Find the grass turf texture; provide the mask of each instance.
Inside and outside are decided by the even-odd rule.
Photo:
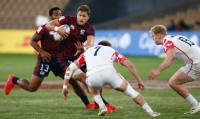
[[[31,79],[30,78],[31,76],[37,60],[37,56],[33,55],[24,55],[6,54],[0,54],[0,81],[6,81],[8,76],[8,75],[12,73],[21,78]],[[136,66],[140,75],[141,75],[142,79],[146,80],[151,70],[157,68],[164,59],[160,59],[156,57],[128,57],[128,59],[132,61]],[[168,80],[172,75],[176,71],[180,68],[181,64],[177,61],[175,61],[174,64],[169,67],[170,68],[166,70],[161,73],[156,79],[161,80]],[[129,80],[133,79],[133,77],[125,67],[123,67],[119,64],[115,63],[115,66],[118,71],[127,79]],[[49,76],[44,80],[52,80],[61,79],[59,78],[54,76],[50,71]]]
[[[38,91],[34,93],[30,93],[23,90],[13,90],[9,96],[4,95],[1,89],[0,108],[0,118],[3,119],[93,119],[97,118],[106,119],[149,119],[150,117],[136,104],[128,96],[123,94],[123,93],[112,90],[107,90],[103,92],[103,96],[118,108],[111,114],[107,114],[103,117],[97,117],[98,110],[88,110],[83,108],[84,106],[80,100],[75,94],[72,90],[69,90],[69,95],[67,103],[62,97],[61,94],[61,89],[53,90],[48,90],[44,89]],[[198,119],[200,116],[200,112],[193,115],[184,115],[183,113],[189,109],[189,105],[180,97],[176,93],[169,89],[155,90],[151,89],[151,90],[138,91],[143,95],[145,99],[154,110],[159,112],[162,114],[160,117],[156,117],[156,119]],[[199,90],[192,90],[191,92],[195,95],[198,100],[200,99]],[[91,102],[93,102],[92,96],[88,96]]]

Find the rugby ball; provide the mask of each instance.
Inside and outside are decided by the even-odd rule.
[[[56,33],[55,31],[53,36],[55,41],[59,41],[64,40],[62,36],[57,32]],[[69,35],[70,33],[70,27],[67,25],[62,25],[58,28],[63,28]]]

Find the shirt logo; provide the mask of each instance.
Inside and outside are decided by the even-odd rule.
[[[71,24],[70,27],[71,29],[75,29],[75,26]]]
[[[80,32],[81,35],[84,35],[85,31],[84,29],[81,29]]]

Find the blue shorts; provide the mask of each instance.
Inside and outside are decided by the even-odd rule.
[[[39,54],[37,57],[37,63],[34,69],[33,74],[40,77],[44,77],[48,76],[48,75],[51,70],[53,72],[55,76],[57,76],[65,72],[61,66],[61,65],[58,59],[56,58],[52,58],[50,62],[43,62],[41,57]]]

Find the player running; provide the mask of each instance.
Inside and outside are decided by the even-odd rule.
[[[43,81],[43,80],[49,73],[51,71],[53,72],[55,76],[58,76],[64,79],[64,75],[65,71],[61,66],[60,62],[57,57],[58,51],[59,46],[60,48],[60,42],[56,42],[53,38],[53,36],[54,32],[52,31],[49,32],[45,27],[45,25],[43,25],[38,28],[35,34],[34,34],[30,43],[33,48],[40,53],[38,54],[37,59],[37,63],[34,69],[34,71],[32,75],[31,81],[25,80],[27,79],[22,79],[13,75],[13,74],[9,76],[8,81],[4,88],[6,96],[7,94],[8,96],[10,92],[14,86],[15,85],[17,85],[24,89],[28,91],[33,92],[37,91]],[[71,84],[76,94],[80,97],[82,101],[85,105],[85,108],[89,109],[93,109],[94,108],[94,104],[90,104],[86,95],[82,87],[76,80],[70,80],[70,84]],[[54,7],[49,10],[49,15],[52,20],[57,19],[62,15],[61,10],[61,9],[57,7]],[[37,42],[41,41],[41,47]],[[82,78],[80,77],[73,77],[76,78]]]

